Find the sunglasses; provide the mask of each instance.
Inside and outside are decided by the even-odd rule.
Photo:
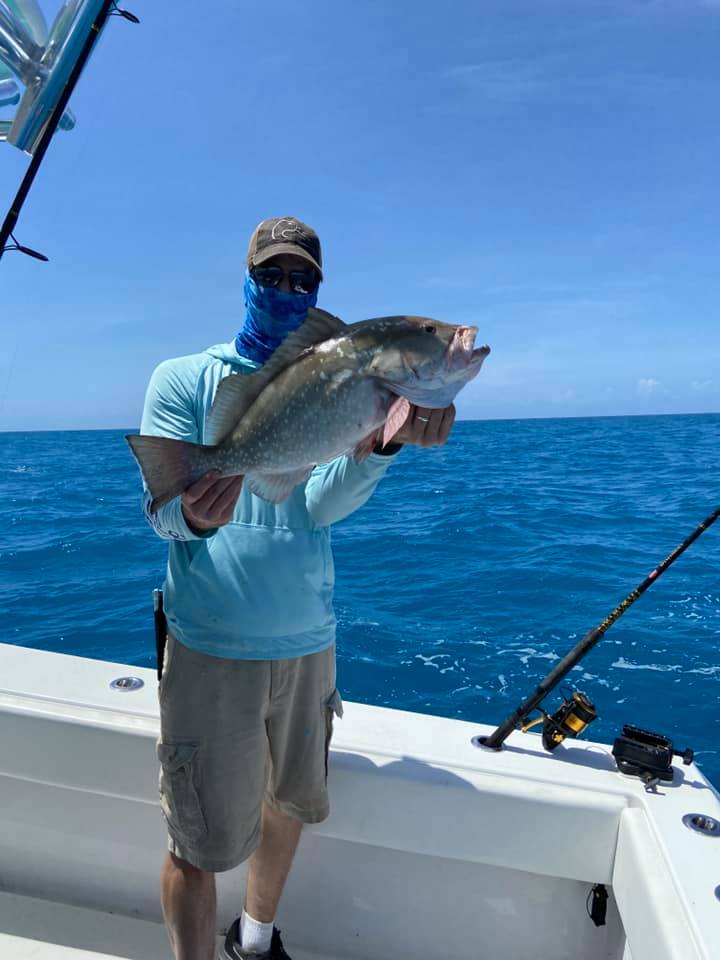
[[[286,271],[278,266],[273,265],[269,266],[254,266],[250,272],[254,280],[260,285],[266,287],[277,287],[287,275],[291,291],[298,294],[307,294],[312,292],[319,286],[319,280],[316,271],[312,269]]]

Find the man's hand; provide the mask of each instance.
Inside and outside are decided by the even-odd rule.
[[[453,403],[449,407],[442,409],[432,409],[411,405],[410,410],[404,424],[391,440],[392,443],[405,443],[428,447],[445,444],[455,421],[456,411]]]
[[[235,506],[240,493],[243,481],[243,476],[222,477],[217,471],[210,471],[192,485],[181,496],[182,512],[188,525],[195,530],[204,532],[227,524],[232,518]]]

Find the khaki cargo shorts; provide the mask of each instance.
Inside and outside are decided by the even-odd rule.
[[[334,715],[342,716],[342,702],[336,689],[335,646],[315,654],[284,660],[232,660],[196,652],[169,635],[160,690],[161,734],[157,749],[160,762],[160,802],[169,832],[169,851],[200,869],[211,872],[227,871],[245,860],[260,843],[262,801],[309,824],[328,817],[327,762]]]

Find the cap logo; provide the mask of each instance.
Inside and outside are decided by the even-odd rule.
[[[271,239],[275,241],[282,239],[291,242],[297,240],[296,236],[304,237],[304,234],[298,222],[291,219],[280,219],[273,227],[271,233]]]

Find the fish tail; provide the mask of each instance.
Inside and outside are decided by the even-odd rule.
[[[206,454],[210,448],[201,445],[164,437],[136,435],[127,435],[126,439],[140,468],[147,487],[153,498],[150,507],[152,514],[179,495],[208,471],[211,467]]]

